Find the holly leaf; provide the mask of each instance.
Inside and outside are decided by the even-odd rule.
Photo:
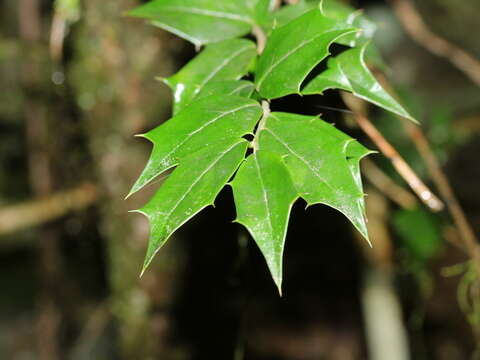
[[[264,127],[259,134],[259,148],[279,155],[285,163],[296,189],[302,198],[306,200],[309,205],[320,203],[328,205],[336,209],[345,215],[363,236],[368,240],[368,235],[365,218],[364,195],[360,176],[359,161],[371,152],[356,141],[319,118],[286,113],[271,113],[267,119]]]
[[[283,26],[274,30],[267,42],[266,47],[257,64],[255,79],[256,88],[263,97],[271,99],[291,94],[300,93],[300,87],[304,79],[318,63],[329,55],[329,45],[343,35],[357,31],[348,24],[325,17],[318,8],[312,10]]]
[[[232,183],[233,192],[237,211],[237,222],[245,226],[253,237],[265,258],[273,279],[281,295],[283,254],[285,239],[291,207],[298,196],[288,171],[280,156],[263,150],[259,150],[247,158],[246,162],[241,166]]]
[[[142,208],[136,211],[143,214],[149,219],[151,231],[149,243],[142,273],[146,270],[155,255],[168,239],[176,230],[204,208],[213,204],[216,197],[244,159],[248,144],[245,140],[241,139],[226,148],[218,147],[215,152],[210,149],[203,149],[183,159],[181,164],[172,173],[149,202]]]
[[[129,15],[144,18],[151,20],[152,24],[177,35],[191,42],[199,47],[207,43],[217,42],[228,39],[243,36],[250,32],[253,22],[250,12],[244,1],[232,0],[155,0],[129,11]]]
[[[361,47],[349,49],[337,56],[328,60],[327,65],[327,69],[308,83],[302,91],[303,95],[316,94],[320,94],[329,89],[340,89],[351,92],[356,96],[374,104],[386,110],[416,122],[416,121],[396,100],[385,91],[367,67],[364,60],[367,44]]]
[[[204,148],[212,148],[212,151],[223,151],[235,143],[243,136],[252,132],[255,125],[262,114],[262,110],[259,104],[253,100],[237,96],[213,95],[196,101],[168,121],[147,133],[141,136],[153,142],[153,150],[145,168],[131,190],[128,196],[132,195],[165,171],[177,165],[181,159]]]
[[[256,48],[254,43],[245,39],[232,39],[209,45],[202,52],[186,65],[178,72],[172,76],[163,80],[173,90],[174,96],[174,114],[175,114],[189,104],[207,86],[211,83],[221,80],[238,80],[247,73],[256,56]]]

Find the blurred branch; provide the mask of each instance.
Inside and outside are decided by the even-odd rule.
[[[421,128],[412,124],[406,119],[400,118],[408,135],[416,147],[426,166],[431,178],[445,202],[456,226],[460,237],[470,258],[474,261],[476,270],[480,278],[480,244],[459,202],[448,179],[441,166]],[[384,87],[392,94],[398,98],[398,96],[393,88],[382,73],[377,73],[378,78]]]
[[[30,41],[34,41],[38,40],[41,34],[41,29],[40,0],[19,0],[19,25],[20,37],[25,40]]]
[[[58,62],[61,60],[63,52],[64,40],[66,29],[66,20],[60,12],[56,11],[53,16],[51,26],[49,43],[50,53],[51,58],[56,62]]]
[[[424,47],[431,52],[450,61],[456,67],[472,80],[475,84],[480,85],[480,61],[475,58],[464,50],[449,42],[431,31],[424,22],[410,1],[411,0],[391,0],[395,12],[400,21],[407,32],[420,46]]]
[[[10,233],[29,227],[43,224],[61,217],[73,210],[79,210],[88,207],[97,201],[97,194],[96,187],[88,182],[70,190],[56,193],[45,198],[7,207],[0,209],[0,235],[4,235]]]
[[[367,158],[362,160],[362,167],[363,173],[368,180],[379,190],[386,196],[402,208],[407,209],[413,209],[417,204],[417,199],[409,192],[397,184],[386,174],[372,161]]]
[[[363,107],[363,100],[361,103],[352,95],[348,93],[342,93],[342,96],[345,102],[354,112],[354,116],[356,121],[360,127],[371,139],[378,147],[383,154],[389,159],[396,170],[404,179],[418,196],[432,211],[436,212],[441,211],[444,207],[444,205],[440,199],[429,189],[397,151],[386,139],[367,117],[362,114],[366,113],[360,108]]]
[[[440,164],[421,129],[410,124],[404,121],[404,125],[408,134],[412,140],[425,163],[432,179],[441,195],[445,201],[461,237],[468,251],[471,258],[475,261],[479,276],[480,276],[480,246],[473,230],[469,223],[463,210],[460,205],[451,185],[450,184],[447,177],[441,168]]]

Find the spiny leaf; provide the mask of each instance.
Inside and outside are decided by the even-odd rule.
[[[163,80],[172,88],[174,94],[174,114],[183,109],[210,83],[221,80],[235,80],[239,79],[247,73],[256,56],[256,48],[254,43],[248,40],[242,39],[232,39],[209,45],[197,56],[174,75]]]
[[[298,196],[287,169],[279,156],[262,149],[247,158],[246,162],[241,166],[232,183],[233,190],[237,212],[237,222],[245,226],[253,237],[265,258],[274,281],[281,295],[283,252],[285,239],[291,207]]]
[[[198,46],[208,43],[221,41],[227,39],[242,36],[250,32],[251,28],[252,20],[247,7],[243,1],[233,0],[154,0],[129,12],[130,15],[145,18],[152,20],[152,24],[162,28],[179,36],[193,43]]]
[[[370,151],[331,125],[318,118],[286,113],[272,113],[267,119],[265,127],[260,133],[260,149],[276,153],[282,157],[289,171],[294,184],[301,197],[305,199],[309,205],[321,203],[331,206],[344,214],[368,241],[368,236],[364,213],[364,196],[360,177],[359,162],[361,158],[367,155]]]
[[[385,91],[368,69],[364,60],[365,51],[368,44],[365,44],[363,47],[350,49],[345,51],[336,57],[329,59],[327,64],[328,68],[306,85],[302,92],[304,94],[321,94],[328,89],[340,89],[352,92],[356,96],[372,103],[386,110],[416,122],[416,121],[398,102]]]
[[[137,181],[131,189],[129,196],[142,188],[163,172],[178,164],[180,159],[203,148],[224,149],[229,147],[245,134],[251,133],[262,112],[260,105],[252,100],[237,96],[213,95],[196,101],[170,120],[142,136],[153,142],[152,154],[145,168]]]
[[[245,140],[240,139],[225,149],[219,147],[216,152],[211,149],[204,149],[195,153],[184,159],[180,165],[164,183],[154,196],[139,212],[147,216],[151,226],[150,239],[142,273],[146,269],[159,249],[164,245],[172,233],[205,207],[212,205],[216,197],[244,159],[248,144]]]
[[[258,62],[255,77],[255,83],[258,91],[265,98],[270,99],[300,92],[300,86],[310,71],[329,54],[328,49],[331,43],[341,36],[356,31],[347,24],[326,17],[317,9],[313,9],[282,27],[275,29],[268,40],[266,47]]]

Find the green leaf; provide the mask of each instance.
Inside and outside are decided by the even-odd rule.
[[[213,204],[216,197],[244,159],[248,144],[245,140],[241,139],[221,151],[211,151],[211,149],[204,149],[185,158],[179,166],[165,182],[150,201],[141,209],[136,211],[145,215],[149,220],[151,228],[150,239],[142,273],[148,266],[159,249],[165,244],[168,239],[176,230],[204,208]]]
[[[244,1],[232,0],[154,0],[129,12],[129,15],[148,19],[152,21],[152,24],[171,32],[193,43],[198,47],[206,43],[217,42],[228,39],[245,35],[250,32],[252,24],[251,15]]]
[[[174,75],[163,80],[172,88],[174,95],[174,115],[186,106],[210,83],[221,80],[235,80],[239,79],[247,73],[256,56],[256,48],[254,43],[248,40],[242,39],[232,39],[209,45],[196,57]]]
[[[260,149],[275,153],[282,157],[289,171],[296,188],[300,195],[310,205],[321,203],[331,206],[344,214],[368,241],[368,236],[365,217],[364,195],[360,177],[359,160],[371,152],[356,141],[319,118],[285,113],[272,113],[268,118],[264,128],[260,133]]]
[[[222,81],[209,82],[195,98],[197,100],[210,96],[215,95],[232,95],[250,98],[255,90],[254,84],[248,81],[244,80],[226,80]]]
[[[280,156],[268,152],[260,149],[247,158],[246,162],[241,166],[232,183],[233,190],[237,212],[237,222],[245,226],[253,237],[265,258],[275,283],[281,295],[283,252],[289,217],[291,208],[298,195],[290,177],[289,173]]]
[[[330,58],[327,63],[327,69],[307,84],[301,94],[321,94],[328,89],[340,89],[352,92],[356,96],[374,104],[386,110],[416,122],[416,121],[396,100],[385,91],[368,69],[365,63],[364,58],[367,44],[362,47],[349,49],[334,58]]]
[[[265,98],[270,99],[300,92],[300,86],[310,71],[322,60],[329,55],[329,45],[341,36],[356,31],[347,24],[327,18],[321,14],[320,9],[313,9],[300,17],[281,27],[274,30],[267,42],[266,47],[258,62],[255,77],[255,83],[258,91]]]
[[[151,156],[144,170],[130,191],[129,196],[142,188],[163,172],[177,165],[181,159],[204,148],[210,148],[222,151],[238,141],[244,135],[252,132],[255,125],[262,114],[262,110],[259,104],[253,100],[236,96],[214,95],[199,100],[193,103],[174,117],[163,124],[142,136],[154,143]]]

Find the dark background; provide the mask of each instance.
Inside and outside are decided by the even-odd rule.
[[[195,54],[193,47],[180,39],[122,14],[138,3],[132,0],[84,0],[63,9],[48,0],[0,0],[0,358],[17,360],[94,359],[244,359],[327,360],[466,359],[476,358],[480,306],[474,276],[466,270],[468,257],[459,245],[458,234],[447,212],[433,215],[420,205],[416,210],[404,211],[366,180],[367,204],[374,249],[367,248],[342,215],[324,205],[306,209],[301,201],[294,206],[287,238],[284,275],[284,297],[279,297],[259,251],[244,229],[231,221],[236,217],[230,188],[223,189],[214,208],[207,208],[176,233],[141,280],[139,275],[148,237],[147,219],[127,211],[142,206],[160,182],[125,202],[124,198],[148,158],[150,144],[133,137],[167,120],[170,114],[171,93],[155,77],[173,74]],[[447,59],[432,54],[406,36],[389,2],[368,0],[350,2],[354,7],[361,8],[378,24],[377,43],[387,65],[385,72],[405,103],[419,119],[477,234],[480,230],[480,168],[477,161],[480,148],[480,89]],[[477,0],[416,0],[416,9],[433,32],[480,59],[479,26],[480,4]],[[309,114],[323,113],[323,117],[374,150],[374,146],[352,122],[338,93],[328,92],[325,97],[289,98],[273,103],[274,109]],[[372,119],[430,185],[426,168],[398,120],[372,108]],[[401,186],[408,188],[380,154],[371,158]],[[389,342],[377,335],[394,333]]]

